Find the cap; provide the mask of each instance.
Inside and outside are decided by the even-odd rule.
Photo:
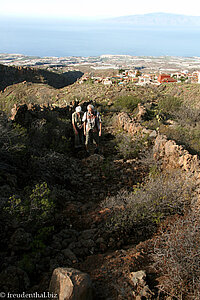
[[[81,106],[77,106],[76,108],[76,112],[81,112],[82,108],[81,110]]]

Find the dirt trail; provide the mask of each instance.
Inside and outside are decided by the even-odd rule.
[[[139,164],[138,159],[125,159],[119,158],[119,154],[116,148],[115,133],[116,129],[113,125],[108,126],[110,115],[105,116],[105,123],[101,140],[101,149],[100,154],[93,154],[87,158],[77,159],[79,170],[79,184],[80,188],[77,192],[77,201],[82,204],[77,213],[78,204],[67,208],[64,213],[71,218],[71,222],[77,230],[97,229],[102,240],[99,251],[86,257],[82,262],[76,264],[75,267],[89,274],[93,282],[96,300],[110,299],[134,299],[134,288],[129,277],[130,272],[135,272],[142,269],[149,270],[149,259],[142,249],[147,247],[148,242],[140,245],[139,249],[136,249],[136,245],[133,245],[134,241],[128,240],[129,247],[124,245],[124,236],[120,237],[117,242],[110,236],[101,235],[105,224],[108,211],[102,208],[99,204],[108,196],[115,195],[122,189],[132,190],[132,187],[142,180],[145,172],[144,168]],[[149,282],[151,286],[152,279]]]

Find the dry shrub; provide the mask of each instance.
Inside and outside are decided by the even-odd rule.
[[[118,132],[116,136],[116,144],[115,148],[119,153],[121,157],[126,159],[135,158],[139,156],[140,152],[144,149],[145,143],[146,142],[145,138],[142,138],[140,134],[134,136],[134,138],[125,132]]]
[[[176,112],[180,110],[182,103],[182,101],[178,98],[170,96],[166,96],[166,97],[160,99],[158,103],[158,109],[161,110],[164,114],[169,115],[173,114],[172,115]]]
[[[159,286],[159,290],[168,294],[177,299],[186,299],[195,300],[200,299],[200,211],[196,212],[191,212],[183,217],[177,217],[176,222],[171,222],[166,226],[161,229],[161,234],[156,240],[154,248],[154,259],[156,262],[156,266],[163,276],[162,281]]]
[[[111,209],[111,216],[107,224],[107,228],[109,232],[128,233],[135,229],[139,226],[146,227],[146,228],[153,224],[159,224],[161,220],[170,215],[177,213],[182,214],[184,210],[190,203],[194,186],[194,182],[188,178],[188,176],[180,171],[176,170],[166,173],[154,172],[146,179],[142,185],[137,187],[131,192],[125,191],[119,192],[117,196],[107,198],[102,204],[103,207],[107,207]]]
[[[190,105],[186,103],[187,104],[182,105],[181,108],[174,111],[174,117],[177,122],[182,126],[190,125],[191,126],[195,126],[200,120],[200,111],[198,108],[194,108],[190,106]]]

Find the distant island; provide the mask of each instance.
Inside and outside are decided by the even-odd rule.
[[[79,57],[100,56],[106,53],[114,55],[119,55],[127,54],[133,56],[179,56],[190,57],[199,56],[200,40],[200,16],[191,16],[161,13],[154,13],[150,14],[125,16],[115,18],[96,20],[84,19],[86,20],[76,19],[71,20],[67,19],[46,19],[38,18],[37,20],[24,18],[20,19],[14,18],[0,18],[0,27],[1,53],[21,53],[38,57],[45,57],[50,56],[55,57]]]
[[[179,26],[177,27],[187,26],[191,27],[196,26],[200,26],[200,16],[191,16],[175,14],[164,13],[160,12],[162,13],[152,13],[140,15],[132,15],[119,17],[105,20],[105,21],[113,23],[117,23],[133,25],[138,26]]]

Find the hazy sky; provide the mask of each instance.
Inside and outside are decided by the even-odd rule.
[[[191,0],[187,1],[181,0],[169,0],[165,1],[155,0],[138,0],[140,1],[126,0],[121,1],[113,0],[49,0],[36,0],[32,1],[24,0],[0,0],[0,15],[30,16],[69,17],[92,17],[96,18],[103,17],[111,17],[127,15],[142,14],[157,12],[163,12],[179,14],[191,15],[195,16],[200,15],[199,0]]]

